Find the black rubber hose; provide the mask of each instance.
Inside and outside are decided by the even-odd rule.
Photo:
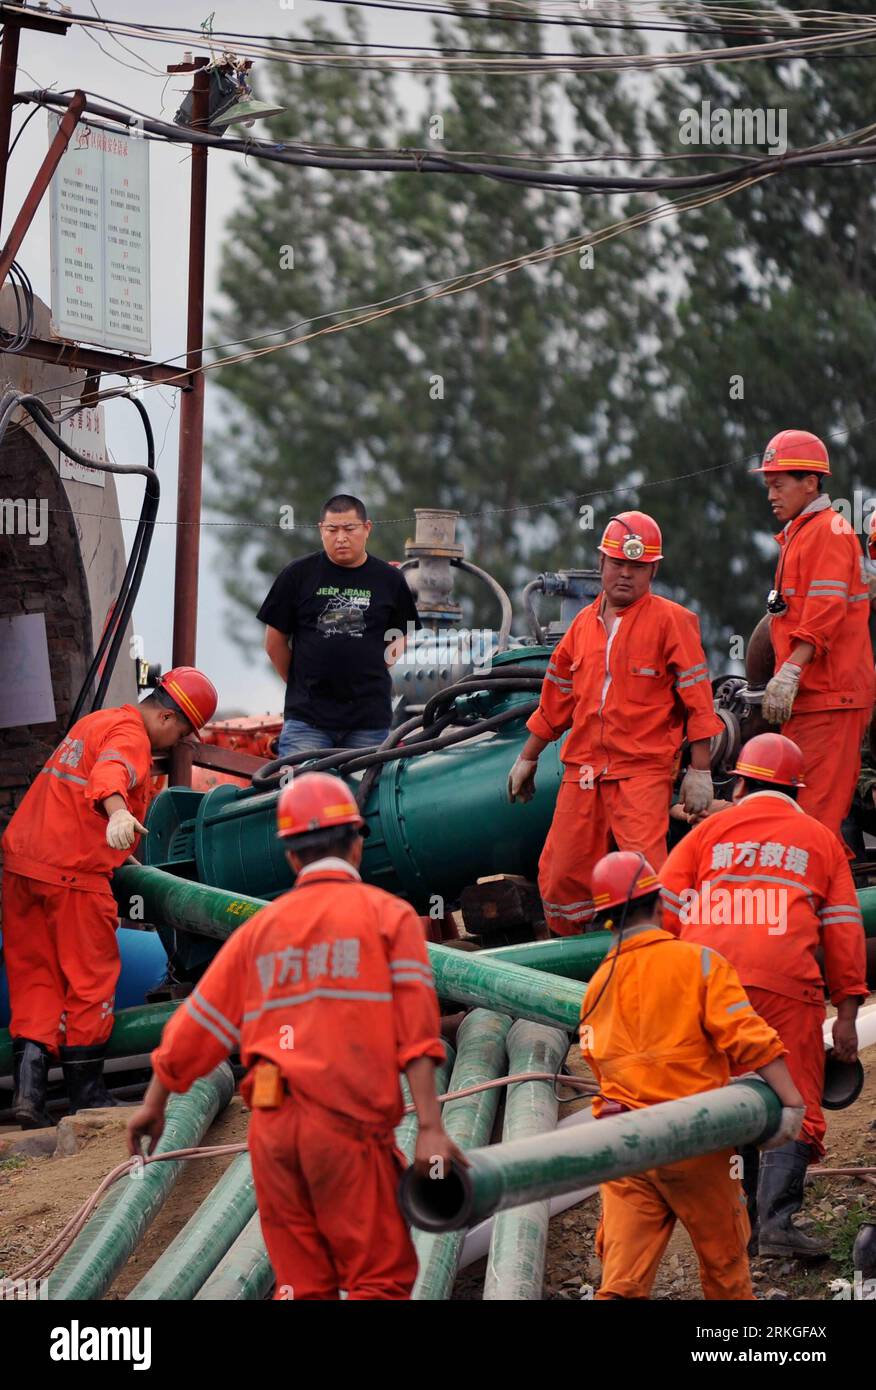
[[[497,690],[510,693],[517,691],[542,691],[543,678],[530,676],[529,678],[503,679],[489,677],[468,683],[461,681],[432,696],[425,706],[423,712],[423,724],[427,729],[435,721],[442,706],[449,702],[453,702],[462,695],[473,694],[481,690]]]

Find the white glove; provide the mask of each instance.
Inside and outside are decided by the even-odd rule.
[[[780,726],[787,722],[791,715],[792,709],[798,690],[802,667],[787,660],[768,683],[764,692],[761,709],[764,718],[769,723]]]
[[[530,801],[533,797],[535,792],[535,773],[537,766],[537,760],[528,760],[518,756],[510,771],[507,780],[508,800],[512,803],[519,801],[523,803]]]
[[[782,1107],[780,1122],[777,1130],[771,1138],[759,1146],[761,1152],[777,1148],[797,1138],[801,1130],[805,1113],[805,1107]]]
[[[680,792],[685,811],[692,815],[698,815],[708,810],[713,798],[714,792],[711,774],[709,770],[701,770],[689,766],[681,783]]]
[[[114,811],[108,821],[106,832],[106,843],[115,850],[129,850],[133,845],[138,833],[147,834],[146,828],[125,808]]]

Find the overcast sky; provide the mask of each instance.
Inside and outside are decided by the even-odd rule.
[[[104,34],[100,36],[103,52],[88,33],[73,25],[65,37],[22,32],[17,89],[76,87],[171,121],[188,84],[185,78],[164,76],[166,65],[182,61],[182,46],[123,38],[136,58]],[[151,146],[151,297],[152,359],[161,360],[184,351],[189,182],[188,151],[152,142]],[[156,531],[134,618],[149,660],[170,666],[178,447],[178,392],[163,388],[144,393],[156,436],[162,496]],[[218,571],[222,561],[221,528],[202,530],[197,659],[220,689],[221,708],[255,713],[282,708],[282,688],[264,658],[247,664],[224,630],[222,589]],[[333,6],[296,0],[293,7],[270,0],[232,4],[217,0],[153,0],[146,11],[132,0],[95,0],[102,16],[197,28],[213,8],[213,29],[262,34],[295,34],[314,13],[331,20]],[[210,153],[208,198],[206,320],[214,306],[224,220],[239,194],[234,172],[243,155]],[[47,117],[40,113],[30,122],[14,152],[7,177],[3,235],[8,230],[47,147]],[[38,296],[50,303],[49,212],[47,196],[18,255]],[[108,444],[117,463],[143,460],[143,432],[127,402],[109,402],[106,408]],[[395,42],[423,40],[425,20],[375,10],[370,21],[369,36]],[[119,486],[121,515],[136,519],[142,498],[142,483],[123,479]],[[206,429],[217,420],[217,389],[207,377]],[[13,116],[14,131],[30,108],[18,108]],[[126,541],[130,545],[135,522],[125,524]],[[74,9],[83,13],[90,8],[86,0]]]

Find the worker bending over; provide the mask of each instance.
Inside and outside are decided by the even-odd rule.
[[[838,1013],[833,1024],[834,1053],[841,1062],[853,1062],[857,1056],[856,1016],[861,999],[867,996],[864,930],[854,884],[841,841],[820,822],[804,812],[796,800],[802,787],[803,756],[796,744],[781,735],[767,732],[748,741],[739,753],[732,807],[699,824],[674,848],[662,870],[664,925],[686,941],[717,949],[734,966],[757,1013],[777,1031],[787,1051],[788,1068],[807,1104],[800,1137],[766,1154],[758,1167],[756,1151],[743,1154],[750,1215],[756,1219],[760,1255],[821,1258],[829,1247],[798,1230],[791,1218],[801,1209],[806,1167],[824,1154],[825,1120],[821,1106],[825,1057],[823,1037],[825,983],[815,952],[822,949],[827,988]]]
[[[710,681],[696,616],[684,607],[650,592],[662,553],[662,536],[656,521],[643,513],[630,511],[611,519],[599,545],[602,594],[576,616],[549,661],[538,708],[528,721],[530,736],[508,777],[509,800],[528,801],[534,793],[537,760],[544,747],[570,730],[561,752],[564,771],[553,818],[539,864],[539,886],[549,927],[558,935],[581,932],[593,913],[590,877],[596,861],[614,845],[623,850],[641,851],[657,868],[664,862],[674,770],[685,733],[691,745],[691,763],[680,788],[686,812],[703,814],[711,804],[710,738],[723,728],[714,711]]]
[[[780,1128],[767,1146],[782,1143],[799,1132],[803,1102],[784,1061],[781,1038],[754,1011],[732,966],[716,952],[677,940],[661,928],[660,886],[655,872],[640,853],[611,853],[596,864],[592,877],[597,922],[612,929],[612,946],[589,985],[582,1005],[581,1050],[599,1082],[600,1094],[592,1104],[596,1118],[670,1101],[726,1085],[732,1063],[740,1070],[755,1070],[775,1090],[783,1106]],[[731,1168],[732,1151],[727,1149],[605,1183],[601,1185],[602,1215],[595,1247],[603,1267],[598,1299],[647,1299],[677,1219],[686,1227],[699,1259],[703,1295],[707,1299],[753,1299],[746,1249],[750,1233],[744,1194]]]
[[[434,1082],[434,1065],[443,1059],[438,1007],[421,924],[408,904],[360,880],[362,818],[347,786],[337,777],[313,772],[286,786],[278,801],[278,833],[297,878],[293,888],[236,930],[168,1025],[152,1058],[154,1075],[141,1108],[127,1126],[131,1154],[139,1153],[142,1136],[159,1142],[169,1092],[183,1092],[233,1051],[248,1069],[241,1093],[252,1111],[248,1141],[262,1231],[276,1279],[276,1299],[334,1300],[343,1288],[352,1300],[408,1300],[417,1272],[416,1255],[396,1200],[396,1184],[404,1162],[394,1145],[394,1130],[403,1112],[399,1073],[405,1071],[419,1120],[414,1164],[424,1174],[465,1158],[442,1129]]]
[[[162,677],[156,690],[139,704],[92,712],[76,722],[35,779],[9,823],[3,837],[3,943],[10,997],[15,1092],[12,1109],[22,1129],[51,1125],[45,1105],[50,1060],[59,1055],[72,1112],[115,1104],[103,1085],[103,1059],[113,1024],[114,994],[121,967],[117,941],[118,909],[109,884],[113,872],[129,858],[139,841],[149,797],[152,753],[170,749],[199,730],[216,713],[217,693],[208,678],[195,668],[177,667]]]
[[[802,750],[805,783],[800,799],[802,808],[838,835],[851,804],[860,768],[862,739],[870,719],[874,698],[874,663],[869,631],[869,594],[861,547],[849,522],[831,507],[830,498],[822,493],[823,479],[831,474],[828,453],[821,439],[806,431],[786,429],[770,440],[757,473],[763,474],[769,503],[782,529],[775,537],[781,549],[773,587],[767,601],[776,672],[765,688],[762,715]]]

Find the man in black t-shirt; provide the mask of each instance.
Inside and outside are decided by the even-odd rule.
[[[266,626],[265,651],[287,687],[279,752],[281,756],[312,749],[365,747],[382,741],[388,733],[391,717],[391,681],[388,668],[402,653],[407,635],[419,624],[414,598],[402,573],[389,564],[365,552],[372,525],[361,500],[344,494],[333,497],[323,505],[319,526],[324,549],[292,562],[278,576],[257,615]]]

